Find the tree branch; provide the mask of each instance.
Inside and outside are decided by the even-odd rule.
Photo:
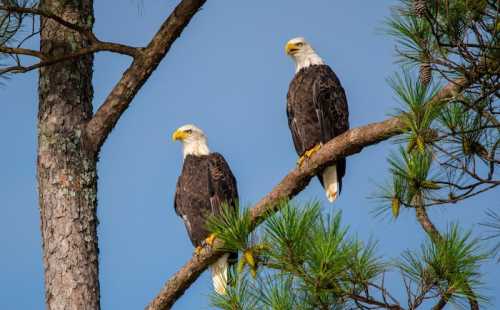
[[[313,176],[329,163],[360,152],[364,147],[372,145],[388,139],[403,132],[404,124],[397,116],[384,121],[367,125],[350,130],[328,142],[316,153],[300,167],[294,169],[288,175],[251,209],[252,223],[254,228],[261,223],[264,219],[278,210],[280,201],[292,198],[305,188]],[[223,254],[217,251],[221,246],[221,241],[217,239],[213,250],[205,250],[199,255],[194,256],[176,273],[170,278],[158,294],[146,309],[151,310],[169,309],[175,302],[209,265]],[[446,85],[428,104],[437,104],[461,91],[471,83],[464,79],[459,79]]]
[[[61,56],[62,57],[48,58],[45,54],[36,51],[16,48],[4,48],[0,47],[0,53],[4,50],[18,50],[18,52],[12,51],[16,54],[26,54],[30,55],[31,53],[36,54],[43,61],[29,66],[20,66],[20,65],[8,67],[0,69],[0,75],[7,73],[25,73],[39,68],[56,64],[65,61],[77,58],[89,54],[97,52],[108,51],[135,57],[139,54],[139,49],[121,44],[98,41],[87,48],[83,48],[72,54]]]
[[[175,40],[178,38],[191,19],[198,11],[207,0],[183,0],[177,6],[160,28],[146,48],[142,50],[139,56],[137,56],[96,113],[86,126],[85,133],[88,141],[93,150],[98,152],[100,148],[124,111],[127,109],[134,97],[167,53]]]
[[[405,310],[400,305],[394,304],[389,304],[385,302],[381,302],[364,296],[354,294],[350,294],[349,297],[350,298],[356,301],[362,302],[363,303],[372,305],[377,306],[377,309],[402,310]]]
[[[444,294],[440,299],[436,305],[431,309],[434,310],[439,310],[443,309],[446,305],[448,301],[449,296],[446,294]]]
[[[56,58],[51,58],[39,51],[25,49],[18,46],[17,48],[5,47],[0,47],[0,53],[5,53],[19,55],[28,55],[36,57],[42,60],[41,62],[28,66],[17,65],[1,69],[0,74],[12,72],[17,73],[23,73],[46,66],[55,64],[67,60],[76,58],[91,53],[105,51],[117,53],[130,56],[135,58],[140,52],[140,48],[130,46],[118,43],[100,41],[91,30],[67,21],[61,17],[51,12],[36,8],[21,7],[13,6],[0,5],[0,10],[6,11],[12,13],[39,15],[52,20],[70,29],[78,32],[87,37],[91,43],[88,48],[80,50],[73,54],[63,56]]]
[[[51,19],[65,27],[81,33],[87,36],[95,37],[90,29],[84,28],[76,24],[72,23],[53,13],[48,11],[32,7],[24,7],[4,5],[0,5],[0,10],[17,13],[24,14],[32,14],[42,16]]]
[[[415,208],[417,220],[418,220],[421,226],[424,230],[430,237],[433,241],[433,242],[442,241],[442,237],[439,232],[435,226],[430,220],[427,213],[425,208],[421,203],[417,203],[417,205]]]
[[[278,210],[280,201],[292,198],[305,188],[318,171],[331,162],[350,155],[360,152],[364,147],[378,143],[402,132],[403,122],[396,118],[391,118],[384,121],[371,124],[350,130],[328,142],[316,153],[300,167],[294,169],[268,194],[255,205],[251,210],[252,223],[254,228],[261,223],[265,218]],[[215,250],[204,250],[199,256],[195,256],[173,276],[169,280],[159,294],[146,308],[150,310],[169,309],[173,304],[207,267],[219,257],[222,253],[215,251],[221,245],[220,240],[216,240]]]
[[[0,46],[0,53],[11,54],[22,55],[26,55],[36,57],[43,60],[47,58],[46,57],[42,52],[34,50],[22,48],[17,48],[4,46]]]

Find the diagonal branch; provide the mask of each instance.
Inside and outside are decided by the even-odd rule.
[[[387,120],[352,129],[323,145],[324,146],[299,168],[293,170],[261,200],[251,209],[252,222],[254,227],[261,223],[265,218],[278,210],[280,201],[292,198],[305,188],[318,171],[328,163],[359,152],[365,147],[380,142],[400,133],[404,123],[397,118],[392,118]],[[169,280],[159,294],[146,309],[150,310],[169,309],[173,304],[207,267],[222,254],[216,251],[206,250],[198,256],[196,255],[173,276]],[[218,239],[215,245],[220,244]]]
[[[305,188],[313,177],[326,165],[331,162],[360,152],[365,147],[379,143],[403,132],[404,124],[397,116],[384,121],[367,125],[350,130],[328,142],[301,167],[293,170],[263,198],[251,209],[251,214],[253,227],[257,226],[268,216],[278,211],[280,201],[292,198]],[[176,273],[169,279],[159,293],[145,309],[151,310],[169,309],[176,301],[210,264],[223,254],[217,251],[221,245],[221,240],[216,240],[214,250],[205,250],[199,255],[194,256]],[[464,79],[458,79],[443,88],[428,104],[438,104],[460,92],[471,83]]]
[[[167,53],[174,42],[180,35],[183,30],[188,24],[193,17],[207,0],[183,0],[177,6],[160,28],[146,48],[141,51],[140,55],[135,58],[133,62],[116,85],[94,116],[87,125],[85,131],[89,145],[94,151],[98,152],[109,134],[123,113],[129,106],[134,97]]]

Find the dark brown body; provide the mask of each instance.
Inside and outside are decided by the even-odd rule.
[[[175,211],[182,218],[184,222],[190,238],[194,246],[199,246],[210,233],[206,228],[206,220],[213,214],[218,214],[222,203],[227,203],[231,208],[236,208],[238,197],[236,180],[224,158],[219,153],[213,153],[208,155],[198,156],[189,155],[185,158],[181,175],[179,176],[175,195]]]
[[[325,143],[349,129],[347,100],[343,89],[338,78],[328,65],[312,65],[297,72],[291,82],[287,96],[287,112],[288,120],[295,148],[299,156],[319,143]],[[341,189],[341,181],[346,169],[346,161],[343,159],[336,162],[338,181]],[[321,172],[318,176],[322,185],[323,183]]]

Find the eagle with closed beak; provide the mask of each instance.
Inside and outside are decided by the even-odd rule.
[[[191,124],[178,128],[172,135],[173,140],[182,141],[184,161],[181,174],[178,179],[176,188],[174,206],[176,212],[183,220],[191,241],[196,248],[195,252],[199,254],[204,245],[212,246],[215,236],[206,229],[207,219],[211,216],[217,216],[225,202],[230,208],[236,208],[238,197],[236,180],[227,163],[222,155],[209,150],[206,136],[202,130]],[[213,284],[216,292],[220,294],[225,294],[228,281],[228,267],[237,257],[237,253],[226,253],[211,266]]]
[[[343,88],[337,76],[315,51],[311,45],[301,36],[288,41],[285,48],[286,52],[295,62],[295,75],[290,83],[287,98],[287,110],[288,122],[295,148],[299,156],[298,165],[302,165],[305,160],[313,155],[325,143],[349,129],[347,99]],[[336,200],[342,188],[342,180],[346,171],[346,160],[344,158],[331,163],[317,175],[326,193],[327,199],[331,202]]]

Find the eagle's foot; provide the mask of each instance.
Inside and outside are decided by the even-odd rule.
[[[301,156],[300,156],[298,160],[297,161],[297,166],[300,167],[301,167],[305,159],[305,154]]]
[[[304,152],[305,153],[301,156],[300,157],[297,162],[297,166],[300,167],[302,166],[305,160],[313,156],[315,153],[321,149],[322,145],[321,142],[310,149]]]
[[[209,246],[212,247],[216,238],[216,235],[212,233],[213,234],[211,234],[205,239],[204,243]]]
[[[202,253],[203,249],[203,246],[197,246],[195,249],[194,253],[196,253],[194,254],[198,256]]]

